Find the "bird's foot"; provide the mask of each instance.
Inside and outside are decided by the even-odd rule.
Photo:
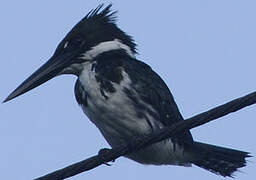
[[[100,149],[98,153],[98,155],[101,161],[102,159],[103,163],[104,164],[108,166],[111,166],[113,164],[109,164],[107,160],[106,161],[107,157],[108,154],[110,150],[111,152],[111,149],[106,148]],[[115,160],[115,159],[111,161],[112,162],[116,161]]]

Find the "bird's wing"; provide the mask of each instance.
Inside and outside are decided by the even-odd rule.
[[[125,69],[129,75],[130,79],[131,79],[133,88],[139,93],[141,99],[148,104],[150,104],[153,108],[159,115],[159,119],[155,119],[161,121],[162,124],[169,126],[183,119],[183,118],[173,97],[169,89],[165,83],[157,73],[152,70],[150,66],[140,61],[133,59],[129,60],[131,61],[126,61]],[[192,137],[189,131],[182,135],[182,137],[188,140],[192,140]]]
[[[128,68],[126,68],[126,71],[130,71],[132,72],[128,72],[129,76],[131,79],[133,88],[135,88],[141,99],[148,104],[150,104],[157,113],[158,111],[162,123],[167,126],[184,119],[178,109],[177,105],[174,100],[173,96],[169,90],[167,86],[158,74],[153,71],[150,66],[140,61],[136,60],[132,60],[127,63],[128,64]]]

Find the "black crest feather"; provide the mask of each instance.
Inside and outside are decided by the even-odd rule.
[[[103,9],[102,9],[104,5],[105,4],[100,4],[97,8],[93,9],[87,14],[83,20],[85,19],[89,20],[87,19],[98,19],[105,20],[105,21],[110,23],[114,23],[116,22],[116,18],[115,13],[116,15],[117,11],[113,11],[113,13],[111,10],[112,4],[110,4]]]

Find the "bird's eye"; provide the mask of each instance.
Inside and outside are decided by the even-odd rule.
[[[75,46],[79,46],[79,47],[83,46],[85,41],[80,39],[76,39],[71,43],[75,45]]]
[[[74,39],[76,40],[70,40],[65,42],[63,46],[63,49],[67,49],[68,48],[69,49],[73,47],[74,48],[78,47],[82,47],[84,45],[85,41],[78,39]]]

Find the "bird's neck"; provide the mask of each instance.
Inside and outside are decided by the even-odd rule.
[[[122,41],[118,39],[113,39],[115,40],[102,42],[94,46],[88,51],[83,54],[81,58],[84,59],[88,60],[92,60],[96,58],[98,56],[107,52],[115,51],[118,50],[122,50],[128,54],[126,55],[128,55],[133,58],[135,57],[133,51],[132,53],[131,47],[130,47],[122,42]]]

